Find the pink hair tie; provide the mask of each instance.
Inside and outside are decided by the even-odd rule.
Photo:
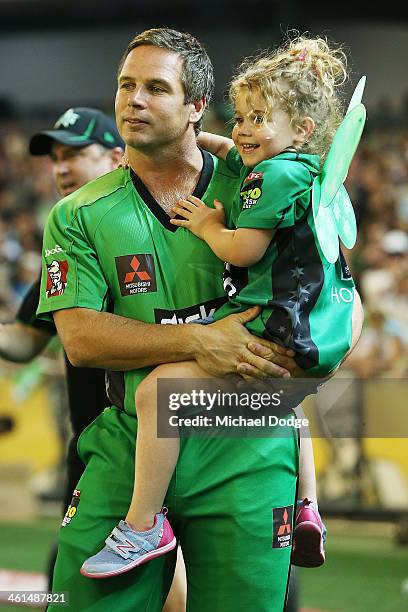
[[[298,57],[299,61],[304,61],[306,57],[308,52],[306,48],[305,47],[301,53],[300,53]]]

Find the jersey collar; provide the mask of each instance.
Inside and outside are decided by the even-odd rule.
[[[164,227],[170,231],[175,232],[179,228],[170,223],[170,218],[167,214],[154,198],[137,174],[130,168],[131,179],[136,190],[146,205]],[[198,181],[195,189],[192,195],[201,199],[207,189],[213,174],[214,166],[214,162],[212,157],[208,152],[199,148],[203,159],[203,165],[200,177]]]

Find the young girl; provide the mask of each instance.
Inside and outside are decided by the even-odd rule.
[[[339,49],[330,49],[325,40],[299,37],[271,54],[245,61],[231,85],[230,95],[235,108],[235,125],[230,139],[206,133],[199,134],[199,143],[214,154],[225,159],[230,168],[241,174],[241,187],[235,198],[227,228],[222,204],[216,201],[212,209],[193,196],[175,205],[173,224],[187,229],[206,242],[217,256],[227,263],[229,300],[214,316],[218,319],[256,304],[262,307],[261,313],[245,325],[251,333],[274,341],[295,351],[297,364],[311,377],[325,377],[341,363],[351,346],[353,300],[333,299],[345,287],[353,297],[353,282],[341,256],[335,264],[329,263],[323,256],[316,237],[311,204],[311,187],[342,118],[341,107],[335,88],[346,80],[345,58]],[[160,365],[143,380],[136,393],[138,428],[135,483],[132,502],[125,520],[120,522],[107,539],[104,549],[84,563],[81,572],[88,577],[106,577],[121,574],[175,547],[176,542],[162,505],[179,454],[179,438],[156,438],[156,385],[159,378],[203,379],[211,377],[194,362]],[[304,437],[301,444],[299,494],[302,499],[295,520],[293,563],[316,567],[324,562],[323,541],[323,525],[317,511],[313,453],[310,437]]]

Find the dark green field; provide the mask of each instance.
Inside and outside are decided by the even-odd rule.
[[[303,607],[328,612],[408,612],[408,592],[404,595],[401,589],[403,580],[408,578],[408,548],[396,546],[392,538],[393,529],[391,525],[327,521],[329,530],[327,550],[327,563],[320,569],[300,570],[301,601]],[[41,572],[45,570],[48,554],[59,520],[46,518],[32,525],[0,524],[0,568],[6,568]],[[17,610],[21,607],[0,604],[1,612]]]

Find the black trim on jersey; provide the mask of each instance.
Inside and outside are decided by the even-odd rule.
[[[294,358],[297,364],[304,369],[309,369],[319,364],[319,351],[311,337],[309,316],[319,297],[324,283],[324,276],[323,265],[315,241],[313,232],[308,223],[309,208],[296,223],[295,226],[279,230],[275,234],[273,242],[279,254],[271,268],[271,277],[273,296],[268,305],[274,308],[269,318],[264,322],[265,326],[264,337],[294,349],[296,353]]]
[[[342,251],[341,247],[339,247],[339,255],[338,264],[340,265],[341,271],[341,276],[342,280],[348,280],[353,281],[352,277],[351,272],[344,255]]]
[[[125,388],[124,371],[115,371],[107,370],[105,373],[105,379],[106,393],[110,403],[115,406],[123,410],[125,406]]]
[[[54,324],[50,321],[41,320],[36,317],[36,313],[39,302],[40,292],[41,276],[37,281],[32,284],[22,302],[16,315],[16,319],[22,323],[36,329],[41,329],[48,332],[52,335],[56,335],[56,329]]]
[[[69,406],[69,413],[74,436],[78,436],[104,409],[109,403],[105,390],[105,373],[103,369],[77,367],[73,367],[64,353],[66,364],[66,378]]]
[[[178,227],[170,223],[170,218],[167,214],[154,198],[137,174],[132,169],[130,171],[133,184],[144,202],[162,225],[168,230],[173,232],[177,231]],[[206,151],[200,149],[203,160],[203,165],[200,177],[195,189],[192,195],[198,198],[202,198],[211,180],[214,168],[214,162],[212,156]]]
[[[106,370],[105,375],[104,384],[105,392],[110,404],[114,405],[123,410],[125,406],[125,380],[123,371],[116,371]],[[114,300],[108,289],[105,299],[107,300],[107,312],[114,313]]]

